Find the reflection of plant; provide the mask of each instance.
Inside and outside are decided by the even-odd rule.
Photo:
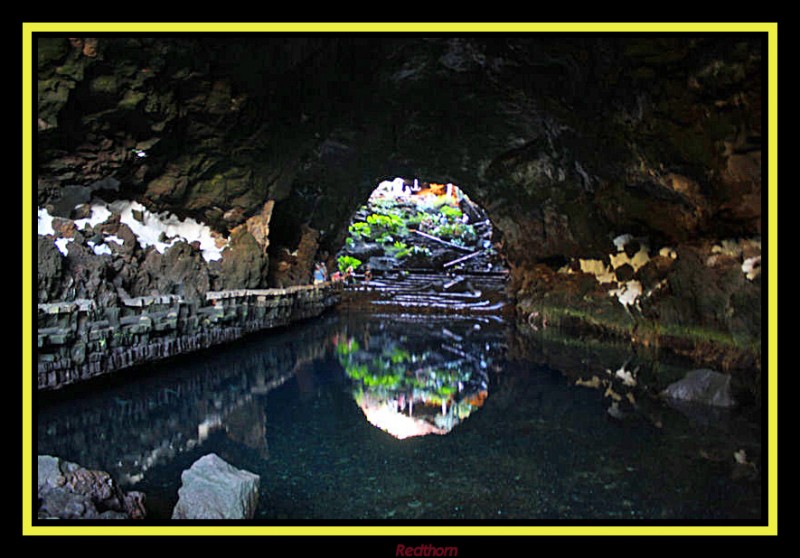
[[[336,351],[338,355],[343,356],[348,356],[352,354],[356,353],[360,350],[360,346],[354,338],[350,338],[345,342],[340,342],[336,347]]]
[[[344,273],[350,266],[353,270],[357,269],[362,263],[362,261],[358,259],[351,256],[343,255],[337,259],[338,265],[339,270]]]
[[[414,393],[416,397],[428,403],[439,405],[443,402],[451,401],[459,391],[459,384],[463,385],[467,383],[472,375],[471,371],[458,366],[442,366],[424,365],[430,357],[430,353],[414,354],[398,346],[384,349],[366,361],[358,343],[352,339],[338,344],[336,350],[337,355],[348,376],[354,380],[359,381],[364,387],[397,393]]]
[[[481,378],[482,373],[462,360],[442,360],[442,355],[437,351],[412,352],[393,342],[387,343],[368,351],[361,349],[354,338],[339,342],[336,352],[338,359],[352,383],[353,397],[373,424],[395,435],[402,432],[403,436],[447,432],[481,406],[487,394],[484,387],[478,387],[476,380]],[[417,433],[408,434],[408,428]]]
[[[391,362],[394,364],[405,362],[411,359],[411,355],[408,351],[395,347],[388,355]]]

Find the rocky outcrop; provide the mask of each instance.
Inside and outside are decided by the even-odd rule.
[[[64,259],[59,252],[52,240],[41,236],[38,238],[37,251],[37,262],[38,296],[39,302],[46,303],[54,300],[58,300],[58,296],[62,279]]]
[[[104,471],[91,470],[53,456],[42,455],[38,457],[38,519],[143,519],[146,514],[144,506],[144,494],[137,492],[123,492],[112,477]]]
[[[303,223],[300,230],[300,239],[295,250],[291,252],[285,248],[275,256],[275,264],[271,269],[271,283],[281,287],[308,284],[310,281],[315,258],[317,257],[319,232]]]
[[[181,476],[182,485],[179,491],[179,499],[173,511],[172,519],[224,519],[228,520],[243,519],[252,519],[258,502],[260,477],[247,471],[235,468],[213,453],[204,456],[196,461],[189,469],[184,471]]]
[[[136,273],[127,284],[131,296],[146,296],[156,294],[178,295],[187,299],[195,300],[200,299],[210,290],[212,279],[209,267],[200,255],[197,249],[184,242],[177,242],[170,247],[162,254],[155,250],[148,250],[138,267]],[[220,282],[227,282],[227,274],[222,272]]]
[[[245,229],[237,229],[232,235],[229,248],[226,252],[220,266],[221,277],[217,284],[223,289],[246,288],[256,288],[265,283],[264,278],[267,267],[267,257],[252,234]]]

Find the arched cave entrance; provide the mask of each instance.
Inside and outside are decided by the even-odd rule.
[[[344,280],[349,303],[363,302],[384,307],[399,306],[409,311],[462,312],[498,313],[504,308],[505,284],[508,273],[500,247],[499,236],[486,211],[455,184],[398,177],[380,182],[352,217],[344,243],[336,255],[332,278]],[[324,272],[320,268],[316,273],[317,280],[322,280]]]

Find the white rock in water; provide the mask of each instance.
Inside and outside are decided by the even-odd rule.
[[[692,402],[721,407],[731,407],[736,405],[731,393],[731,376],[708,369],[699,369],[688,372],[684,378],[669,385],[661,394],[665,397],[676,400]]]
[[[204,456],[196,461],[190,469],[184,471],[181,476],[182,485],[178,492],[180,498],[173,511],[172,519],[252,519],[258,502],[260,477],[253,473],[235,468],[213,453]]]

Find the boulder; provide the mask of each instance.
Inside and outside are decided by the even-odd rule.
[[[189,469],[184,471],[181,476],[182,485],[178,492],[179,499],[173,511],[172,519],[252,519],[258,500],[260,476],[234,467],[213,453],[204,456],[196,461]]]
[[[735,405],[731,390],[731,376],[708,369],[699,369],[688,372],[684,378],[671,384],[661,392],[662,396],[670,399],[720,407],[731,407]]]
[[[39,505],[37,514],[40,519],[140,519],[145,517],[144,496],[141,492],[123,492],[114,480],[107,472],[87,469],[75,463],[65,461],[53,456],[41,455],[38,458],[38,475],[37,490]]]
[[[268,263],[267,257],[254,236],[245,228],[241,228],[231,235],[229,247],[223,253],[218,286],[219,290],[232,289],[254,289],[263,287],[264,279]]]
[[[384,255],[384,248],[379,244],[375,242],[356,242],[353,246],[346,249],[345,252],[349,255],[363,261],[367,261],[371,256],[380,257]]]

